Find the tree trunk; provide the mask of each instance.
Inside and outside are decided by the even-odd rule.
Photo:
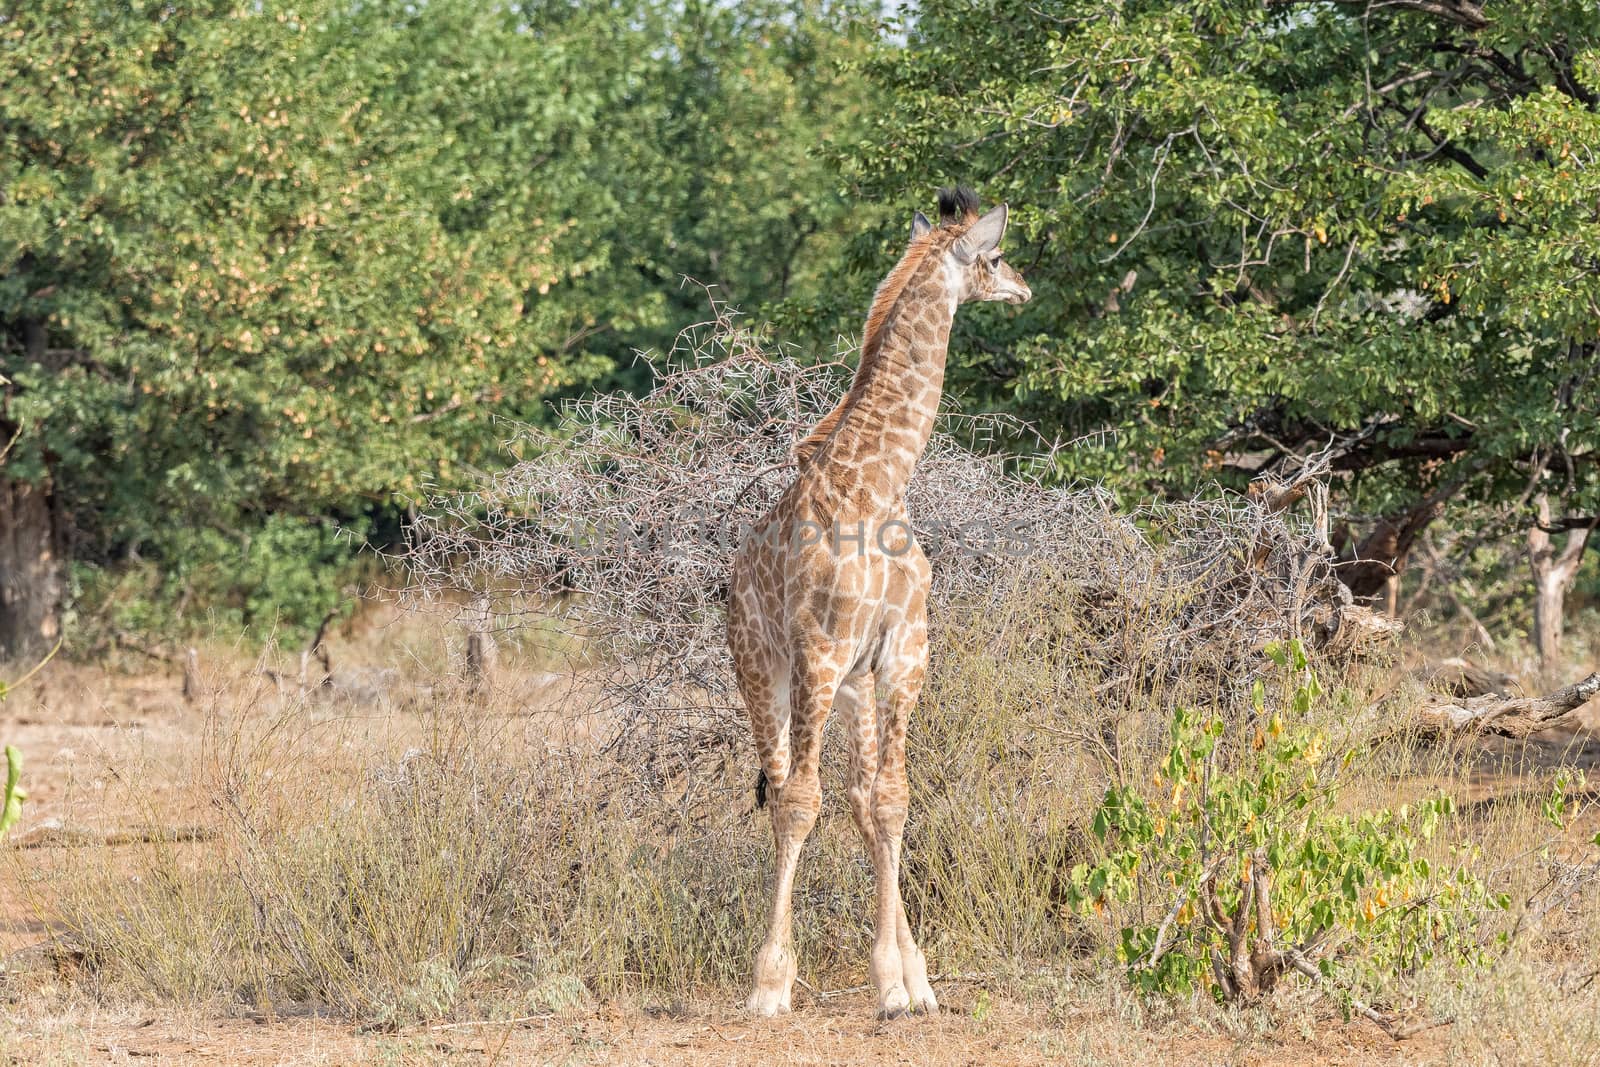
[[[470,613],[469,630],[466,649],[466,677],[471,690],[485,695],[493,689],[499,660],[498,647],[493,631],[493,617],[490,601],[486,595],[475,600]]]
[[[0,373],[0,662],[27,658],[47,649],[59,638],[59,608],[63,592],[60,522],[48,479],[36,485],[6,477],[4,464],[7,453],[15,446],[20,427],[9,418],[10,381]],[[24,361],[33,364],[43,363],[47,355],[48,329],[44,319],[32,317],[20,321]]]
[[[1548,531],[1551,515],[1548,497],[1541,493],[1536,501],[1537,521],[1528,531],[1527,539],[1530,565],[1535,585],[1534,614],[1534,637],[1542,670],[1548,673],[1559,666],[1560,648],[1563,632],[1565,596],[1577,574],[1592,527],[1573,528],[1566,535],[1566,543],[1557,550]]]
[[[1340,553],[1339,576],[1354,597],[1370,601],[1385,592],[1387,582],[1404,570],[1410,551],[1432,522],[1442,514],[1445,505],[1464,485],[1483,470],[1488,461],[1480,460],[1433,488],[1427,496],[1405,511],[1380,516],[1365,537],[1357,543],[1349,526],[1343,526],[1336,542],[1348,546]]]
[[[1366,536],[1357,543],[1347,530],[1344,535],[1350,538],[1350,546],[1338,570],[1339,577],[1356,598],[1370,601],[1382,595],[1387,603],[1390,580],[1397,577],[1404,568],[1411,548],[1421,534],[1442,510],[1442,501],[1428,499],[1407,512],[1380,517]]]
[[[0,473],[0,662],[33,656],[52,645],[59,636],[58,610],[63,591],[58,524],[49,488],[10,479]]]

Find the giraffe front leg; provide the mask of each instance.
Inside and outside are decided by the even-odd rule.
[[[873,787],[874,860],[878,892],[872,976],[878,992],[880,1016],[892,1018],[905,1013],[936,1013],[938,1001],[928,979],[926,959],[913,936],[904,907],[899,881],[901,849],[909,802],[905,760],[906,728],[920,691],[926,663],[925,627],[913,625],[902,632],[892,648],[895,654],[884,673],[885,680],[879,706],[879,767]]]
[[[896,1018],[905,1014],[937,1013],[939,1003],[928,979],[926,960],[911,931],[900,890],[899,879],[904,827],[907,815],[903,731],[898,740],[887,730],[873,794],[874,864],[877,881],[877,904],[871,978],[878,995],[879,1017]]]

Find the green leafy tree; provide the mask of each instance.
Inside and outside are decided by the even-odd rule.
[[[708,317],[707,296],[752,313],[773,314],[782,300],[791,316],[837,300],[839,262],[860,212],[839,190],[829,157],[853,144],[882,103],[860,66],[872,49],[871,5],[857,0],[765,0],[736,4],[701,2],[643,5],[631,47],[646,55],[635,88],[608,121],[608,135],[597,140],[596,173],[611,183],[618,204],[605,240],[618,251],[609,270],[590,275],[585,281],[610,302],[636,310],[631,322],[597,320],[591,344],[613,355],[625,372],[633,368],[635,350],[668,350],[683,327]],[[643,375],[624,374],[618,381],[642,386]],[[846,291],[853,307],[864,294]]]
[[[516,36],[510,14],[469,5],[121,5],[65,0],[21,7],[5,24],[0,89],[4,144],[0,148],[0,284],[9,331],[7,422],[20,430],[6,479],[48,486],[85,553],[193,553],[206,530],[233,539],[269,514],[349,521],[490,445],[489,402],[510,395],[531,408],[541,396],[593,368],[555,364],[537,353],[538,341],[562,329],[573,309],[539,297],[594,265],[600,253],[575,243],[590,186],[551,146],[581,144],[601,95],[579,55]],[[550,160],[535,182],[527,176],[542,148]]]
[[[1062,455],[1065,474],[1101,478],[1133,494],[1189,490],[1214,479],[1240,480],[1330,446],[1344,513],[1367,519],[1338,531],[1352,564],[1343,575],[1357,592],[1376,592],[1425,526],[1449,504],[1472,505],[1485,520],[1511,528],[1531,522],[1530,487],[1557,498],[1556,515],[1586,521],[1600,509],[1600,410],[1592,384],[1600,335],[1595,268],[1600,8],[1574,0],[1488,6],[1462,0],[1376,5],[1233,0],[1001,0],[981,6],[929,0],[904,13],[905,47],[885,47],[871,69],[895,103],[864,144],[838,156],[846,181],[865,198],[901,197],[959,175],[1013,205],[1011,246],[1039,295],[1022,316],[967,322],[954,346],[953,382],[981,403],[1006,402],[1080,444]]]
[[[143,558],[157,560],[167,595],[230,596],[244,623],[288,609],[298,622],[317,619],[339,595],[326,576],[375,527],[395,528],[399,502],[496,454],[499,416],[538,420],[549,397],[604,375],[636,348],[671,336],[691,312],[674,291],[683,271],[756,305],[803,281],[802,242],[825,238],[844,211],[811,152],[826,122],[849,110],[831,50],[851,48],[850,9],[803,2],[736,11],[727,5],[408,2],[110,3],[99,0],[40,0],[5,13],[0,33],[0,441],[13,441],[0,486],[5,599],[0,604],[0,654],[52,636],[64,557],[94,563]]]

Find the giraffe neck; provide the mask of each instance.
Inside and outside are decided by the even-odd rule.
[[[863,358],[848,393],[840,405],[840,422],[828,448],[828,461],[857,468],[879,509],[894,507],[903,497],[913,472],[929,441],[941,398],[949,337],[955,309],[940,257],[929,256],[930,261],[917,272],[885,318],[875,350]]]

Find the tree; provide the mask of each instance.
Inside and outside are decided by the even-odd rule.
[[[145,6],[57,0],[18,9],[6,20],[0,84],[4,145],[0,150],[0,256],[9,379],[5,431],[19,433],[6,478],[47,494],[48,509],[11,513],[11,523],[71,525],[74,554],[134,554],[149,546],[177,564],[272,517],[358,519],[364,510],[447,470],[493,440],[483,399],[515,394],[528,403],[586,372],[529,352],[573,313],[539,297],[592,264],[596,252],[574,248],[575,219],[590,209],[581,173],[551,158],[535,184],[525,175],[542,148],[581,143],[597,103],[588,70],[553,44],[516,56],[510,15],[458,5],[250,5]],[[532,98],[561,104],[530,109]]]
[[[1326,448],[1337,471],[1345,579],[1358,594],[1376,594],[1438,514],[1471,506],[1476,522],[1526,529],[1536,493],[1550,493],[1560,514],[1592,515],[1600,504],[1600,409],[1592,388],[1600,326],[1597,250],[1600,8],[1570,0],[1486,8],[1463,0],[1385,5],[1188,0],[1184,3],[1000,0],[982,7],[931,0],[906,13],[907,46],[883,49],[872,71],[896,102],[867,144],[839,156],[847,181],[865,197],[902,195],[959,174],[1013,205],[1013,251],[1042,297],[1008,323],[969,321],[953,344],[953,380],[984,402],[1004,402],[1078,443],[1062,454],[1063,475],[1101,478],[1131,494],[1193,490],[1214,479],[1237,483]]]
[[[1581,565],[1583,554],[1594,525],[1594,519],[1566,531],[1564,543],[1557,550],[1550,529],[1551,516],[1548,495],[1540,494],[1536,501],[1536,520],[1527,533],[1528,556],[1534,582],[1534,639],[1542,667],[1547,673],[1558,667],[1563,628],[1565,599]]]
[[[633,4],[644,60],[627,97],[607,116],[607,136],[597,139],[595,173],[609,183],[621,207],[600,230],[618,253],[609,269],[586,276],[585,283],[626,307],[640,309],[639,321],[606,329],[591,342],[614,356],[625,373],[606,385],[645,386],[631,356],[638,350],[669,350],[683,327],[707,317],[706,293],[685,278],[713,287],[712,296],[751,313],[793,315],[833,300],[841,253],[860,213],[840,192],[827,153],[851,145],[882,102],[860,68],[872,45],[865,0],[763,0],[732,4],[693,0],[687,3]]]
[[[337,536],[393,521],[401,504],[497,452],[497,416],[539,420],[548,397],[607,373],[634,348],[673,334],[687,312],[663,292],[668,270],[695,270],[757,303],[784,290],[800,244],[843,212],[806,154],[825,115],[838,111],[840,90],[812,94],[802,85],[812,64],[832,71],[829,49],[848,38],[849,10],[798,1],[736,16],[724,5],[438,2],[109,3],[105,0],[39,0],[0,14],[0,371],[5,378],[0,441],[14,441],[0,484],[0,657],[50,636],[62,586],[62,560],[156,559],[170,588],[203,583],[210,567],[226,575],[202,594],[238,588],[243,622],[281,612],[311,624],[339,597],[322,572],[351,554]]]

